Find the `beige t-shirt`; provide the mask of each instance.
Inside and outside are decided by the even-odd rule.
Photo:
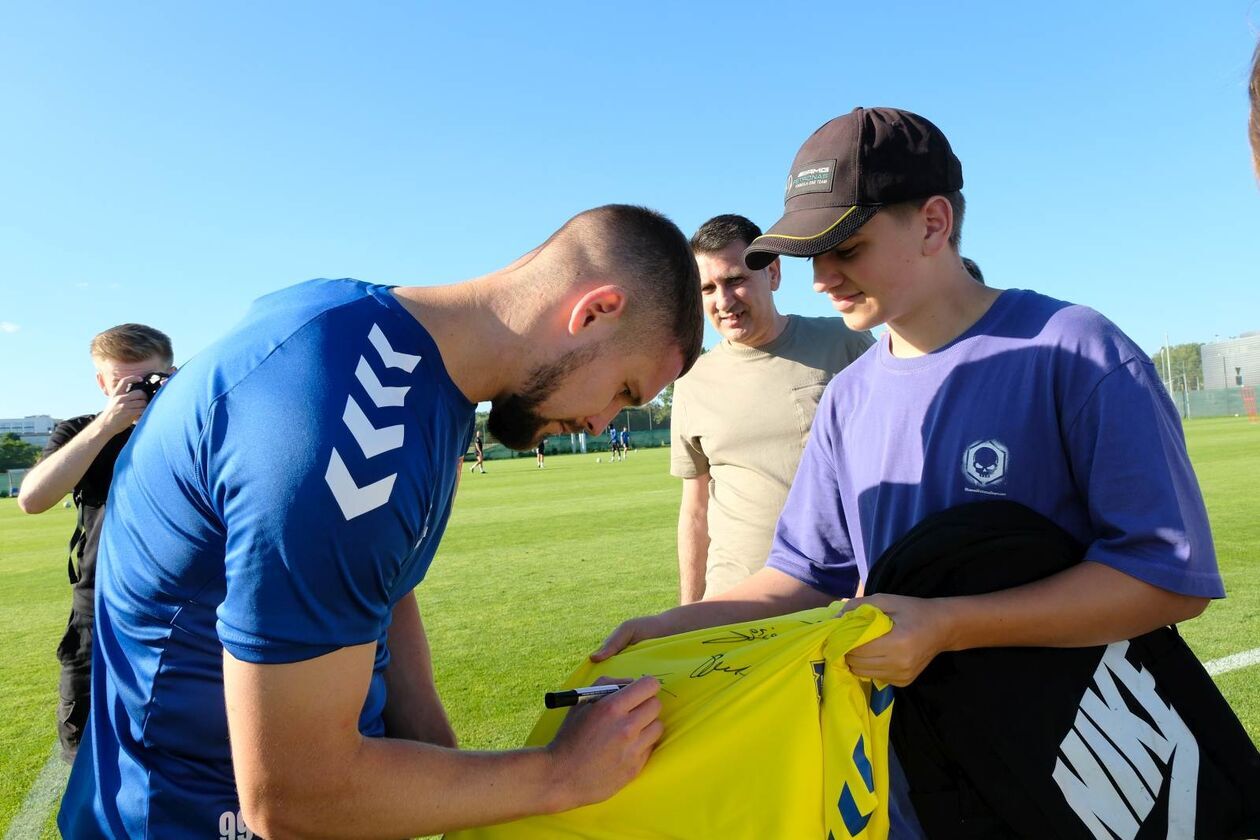
[[[706,576],[706,598],[731,588],[765,565],[777,522],[804,447],[818,403],[829,380],[875,342],[868,332],[854,333],[838,318],[810,318],[789,316],[788,324],[777,339],[759,348],[750,348],[724,341],[700,357],[691,372],[676,382],[671,421],[671,474],[684,479],[709,474],[708,530],[710,539]]]

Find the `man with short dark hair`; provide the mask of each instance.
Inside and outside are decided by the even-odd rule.
[[[44,513],[70,492],[78,516],[69,549],[68,574],[73,589],[71,614],[56,653],[61,666],[57,729],[63,759],[72,764],[80,742],[90,706],[93,608],[97,551],[115,462],[148,404],[154,387],[174,371],[171,341],[164,333],[145,325],[130,323],[117,326],[96,335],[89,346],[98,386],[108,401],[99,414],[86,414],[61,422],[53,429],[39,461],[24,478],[17,503],[25,513]]]
[[[115,491],[126,504],[110,507],[102,542],[97,604],[96,686],[110,701],[96,704],[60,810],[59,826],[66,837],[326,836],[412,837],[576,807],[608,797],[638,773],[661,733],[656,681],[649,676],[572,715],[550,747],[497,753],[459,751],[434,683],[429,650],[413,590],[424,577],[446,526],[477,403],[490,400],[489,431],[508,447],[527,451],[549,434],[604,428],[623,407],[645,403],[694,363],[703,337],[695,266],[686,238],[667,218],[644,208],[610,204],[575,216],[543,244],[506,268],[453,286],[392,288],[348,280],[315,280],[259,299],[238,327],[191,361],[167,387],[116,467]]]
[[[743,252],[762,231],[746,217],[727,213],[706,221],[691,238],[699,269],[704,313],[723,340],[701,358],[691,372],[676,383],[671,422],[671,474],[683,480],[677,536],[681,603],[685,604],[723,593],[762,568],[769,553],[773,531],[805,443],[819,398],[830,379],[874,343],[869,333],[851,331],[840,318],[807,318],[779,313],[772,296],[781,282],[778,260],[754,271],[743,264]]]
[[[1187,455],[1179,417],[1147,355],[1113,324],[1094,311],[1027,291],[990,289],[971,278],[958,255],[962,167],[941,130],[921,116],[897,109],[859,108],[824,125],[804,143],[790,169],[783,218],[748,248],[744,261],[754,270],[785,254],[813,259],[814,289],[826,295],[853,330],[887,324],[887,337],[829,384],[779,522],[767,567],[720,598],[621,624],[594,656],[599,660],[640,639],[804,609],[858,594],[884,552],[926,517],[975,501],[1000,498],[1018,503],[1055,523],[1086,549],[1081,563],[1036,582],[982,595],[927,599],[886,594],[851,599],[845,609],[871,602],[895,621],[891,633],[853,650],[845,659],[853,673],[899,686],[909,685],[939,653],[990,647],[1089,647],[1119,642],[1199,615],[1211,599],[1224,596],[1204,503]],[[916,832],[904,794],[894,785],[894,823],[906,837]]]

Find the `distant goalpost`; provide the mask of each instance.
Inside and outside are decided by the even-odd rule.
[[[29,472],[29,468],[22,468],[18,469],[10,469],[0,476],[0,497],[11,497],[16,495],[22,480],[26,473]]]

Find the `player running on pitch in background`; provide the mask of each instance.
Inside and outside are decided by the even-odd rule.
[[[479,469],[481,474],[485,474],[484,459],[484,441],[483,434],[479,426],[474,434],[473,445],[475,456],[475,464],[470,468],[470,472]]]

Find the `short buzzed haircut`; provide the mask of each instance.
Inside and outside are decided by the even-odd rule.
[[[163,360],[168,366],[173,363],[173,351],[171,341],[167,335],[156,329],[142,324],[126,323],[111,328],[100,333],[93,338],[90,347],[91,355],[95,358],[114,362],[137,363],[155,356]]]
[[[635,328],[636,344],[655,343],[665,339],[673,342],[683,356],[682,374],[687,372],[700,354],[703,337],[703,324],[698,267],[687,239],[680,229],[663,214],[641,206],[612,204],[586,211],[571,219],[550,241],[578,238],[586,241],[580,246],[587,258],[639,293],[629,303],[627,313]]]
[[[750,244],[758,237],[762,235],[762,231],[754,222],[743,216],[735,214],[723,214],[711,218],[702,225],[691,238],[691,247],[696,253],[711,254],[722,251],[734,243],[740,242],[746,245]]]

